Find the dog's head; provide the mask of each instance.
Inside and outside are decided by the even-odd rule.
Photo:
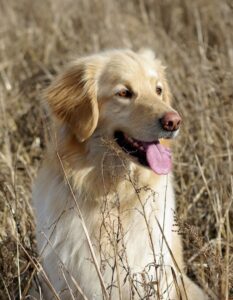
[[[137,53],[127,50],[115,50],[79,59],[74,63],[48,88],[47,95],[48,102],[55,116],[63,122],[76,137],[80,144],[81,143],[94,137],[106,137],[114,140],[118,146],[125,152],[128,159],[145,166],[149,167],[158,174],[167,174],[171,168],[170,150],[160,144],[160,139],[169,139],[175,137],[178,132],[181,120],[177,112],[170,107],[171,98],[169,88],[165,76],[164,68],[149,49]]]

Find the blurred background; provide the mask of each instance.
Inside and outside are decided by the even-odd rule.
[[[76,57],[110,48],[129,48],[137,50],[143,47],[150,47],[167,67],[167,74],[170,84],[175,107],[183,117],[183,128],[175,146],[174,169],[178,211],[177,220],[184,243],[184,255],[189,276],[207,291],[212,299],[228,300],[233,299],[233,103],[233,2],[229,0],[100,0],[45,0],[41,1],[25,0],[0,0],[0,299],[26,299],[32,282],[37,278],[33,260],[36,256],[35,245],[33,212],[31,206],[31,187],[44,153],[42,91],[67,62]]]

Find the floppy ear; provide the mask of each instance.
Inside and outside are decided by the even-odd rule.
[[[138,51],[139,55],[140,55],[145,58],[152,60],[154,60],[156,56],[153,50],[152,50],[148,48],[142,48]]]
[[[56,117],[68,125],[75,134],[81,143],[90,137],[94,131],[97,125],[99,114],[97,99],[97,93],[96,80],[98,65],[92,64],[86,59],[82,59],[77,61],[74,65],[62,74],[47,90],[47,100],[49,105]]]

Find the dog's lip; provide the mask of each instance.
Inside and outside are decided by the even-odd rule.
[[[131,137],[122,131],[118,130],[114,132],[114,137],[115,141],[121,149],[135,161],[142,165],[146,167],[150,167],[149,166],[146,159],[146,149],[144,144],[140,141],[132,137]]]
[[[119,137],[117,137],[117,135],[122,134],[125,140],[137,150],[140,152],[141,152],[145,153],[148,146],[149,145],[153,143],[154,144],[158,144],[160,143],[159,139],[157,139],[150,141],[146,141],[137,139],[126,134],[125,132],[119,130],[115,132],[115,137],[117,141]]]
[[[159,143],[159,140],[158,139],[150,141],[147,141],[136,139],[132,137],[131,137],[124,132],[122,132],[123,135],[125,139],[126,140],[130,143],[135,147],[142,151],[146,151],[145,147],[146,147],[147,144],[155,143],[155,144]]]
[[[125,133],[121,131],[118,131],[114,133],[115,140],[120,147],[125,152],[129,155],[137,158],[137,162],[142,165],[148,167],[158,174],[163,174],[164,175],[169,173],[172,167],[171,158],[171,150],[160,144],[159,140],[155,140],[151,142],[144,142],[133,138],[129,136]]]
[[[122,132],[124,136],[125,139],[132,143],[140,143],[144,144],[155,143],[159,143],[159,139],[152,140],[150,141],[140,140],[129,136],[124,132]]]
[[[123,131],[121,130],[116,130],[114,135],[117,133],[121,133],[127,141],[135,146],[143,146],[144,149],[147,145],[154,143],[152,144],[159,144],[161,140],[168,139],[172,139],[177,135],[179,130],[170,133],[172,134],[168,135],[167,136],[167,131],[165,134],[161,133],[158,138],[152,139],[150,140],[140,139],[130,136]]]

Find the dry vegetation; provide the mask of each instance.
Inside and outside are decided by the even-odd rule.
[[[222,300],[233,299],[233,215],[232,211],[233,193],[233,61],[233,2],[225,0],[133,0],[129,1],[97,0],[64,1],[0,0],[0,185],[0,299],[13,299],[24,298],[36,273],[31,259],[35,257],[34,225],[31,204],[31,187],[43,154],[44,142],[42,125],[41,92],[63,65],[73,57],[108,48],[128,47],[135,49],[146,46],[152,48],[168,67],[167,70],[175,102],[175,106],[184,118],[183,129],[175,148],[175,166],[176,188],[179,215],[178,222],[183,235],[188,275],[205,288],[211,297]]]

